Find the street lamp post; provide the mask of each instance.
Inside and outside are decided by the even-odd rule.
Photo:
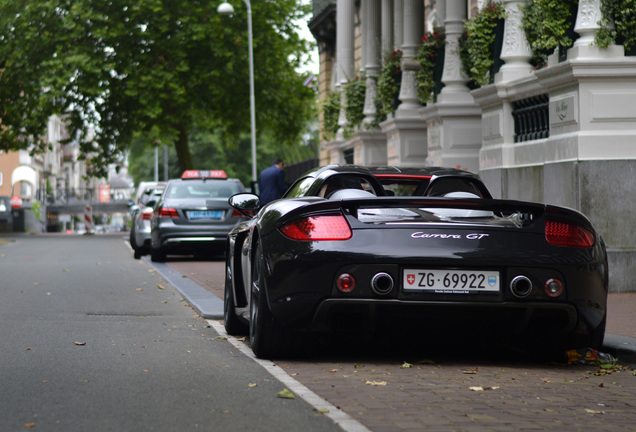
[[[249,60],[250,99],[251,134],[252,171],[253,189],[257,182],[256,143],[255,107],[254,74],[253,45],[252,20],[251,4],[249,0],[243,0],[247,8],[248,26],[248,38]],[[224,2],[217,7],[217,12],[221,14],[228,15],[234,13],[234,9],[231,4]]]

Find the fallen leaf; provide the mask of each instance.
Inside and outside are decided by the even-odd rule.
[[[373,381],[367,380],[366,383],[366,385],[379,386],[386,386],[387,384],[387,382],[383,381]]]
[[[227,337],[223,336],[217,336],[216,340],[217,339],[222,340],[227,340]]]
[[[136,291],[143,291],[143,288],[137,288]]]
[[[277,397],[287,399],[295,399],[295,395],[287,389],[285,389],[277,393]]]
[[[157,283],[157,287],[161,290],[165,290],[165,287],[162,285]]]
[[[23,426],[26,428],[31,428],[35,427],[36,424],[33,422],[29,423],[27,423]]]
[[[586,412],[590,414],[602,414],[606,413],[604,411],[600,411],[588,409],[585,409]]]
[[[242,342],[246,342],[247,338],[248,337],[240,337],[242,338],[237,338],[237,341]]]
[[[78,346],[85,346],[86,344],[86,342],[81,342],[75,341],[74,344]]]
[[[68,269],[63,269],[64,272],[70,272],[70,270]]]
[[[335,373],[339,371],[337,369],[333,369],[328,372],[333,373]]]
[[[33,349],[31,347],[27,347],[26,349],[27,351]]]
[[[251,388],[257,387],[258,385],[258,383],[250,383],[247,385]]]
[[[404,362],[402,366],[400,367],[404,369],[405,368],[412,368],[413,365],[409,363],[405,362]]]
[[[325,414],[329,412],[330,411],[326,408],[319,408],[321,409],[317,409],[317,413],[318,412],[322,414]]]
[[[465,370],[461,372],[464,374],[477,374],[477,372],[473,370]]]
[[[35,282],[34,285],[37,286],[41,284],[39,282]]]
[[[355,363],[354,366],[355,369],[360,369],[364,367],[365,366]]]
[[[491,387],[489,386],[485,387],[479,386],[476,386],[472,387],[468,387],[473,391],[482,391],[495,390],[499,388],[500,387],[496,386]]]

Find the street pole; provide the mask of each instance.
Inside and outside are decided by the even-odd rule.
[[[251,143],[252,167],[252,174],[253,188],[256,184],[258,179],[257,174],[256,149],[256,134],[255,111],[255,100],[254,77],[253,43],[252,18],[251,4],[249,0],[243,0],[247,9],[248,27],[249,70],[250,98]],[[229,3],[225,2],[218,6],[217,11],[218,13],[228,15],[234,12],[233,8]]]

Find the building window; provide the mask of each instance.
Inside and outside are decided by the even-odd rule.
[[[549,95],[543,94],[514,102],[512,115],[514,119],[514,132],[515,130],[514,143],[522,142],[549,137],[550,133],[549,112]]]
[[[353,164],[354,162],[354,149],[348,149],[343,151],[343,156],[346,164]]]

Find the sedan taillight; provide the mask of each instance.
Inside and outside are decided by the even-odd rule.
[[[176,209],[170,208],[160,207],[157,211],[157,216],[160,218],[177,218],[179,217],[178,213]]]
[[[348,223],[343,215],[325,215],[321,216],[317,216],[301,218],[286,225],[280,229],[283,235],[293,240],[304,241],[323,241],[346,240],[352,237],[352,233]]]
[[[143,220],[151,220],[152,212],[153,214],[153,209],[151,208],[146,208],[142,211],[141,218]]]
[[[590,231],[576,224],[568,222],[547,220],[545,228],[545,236],[546,240],[549,244],[557,246],[586,248],[594,246],[594,236]]]

